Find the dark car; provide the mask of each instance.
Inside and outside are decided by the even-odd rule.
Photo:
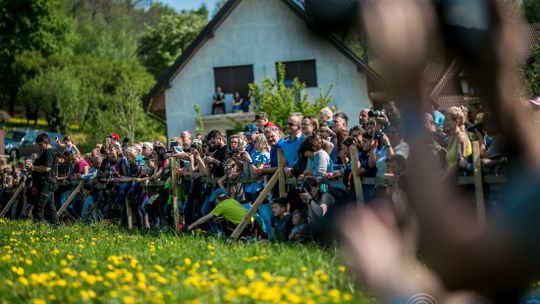
[[[36,137],[44,131],[40,130],[21,129],[16,129],[6,132],[4,140],[5,154],[9,155],[11,160],[16,159],[21,157],[25,158],[30,156],[33,153],[37,153],[39,156],[40,151],[39,146],[35,143]],[[53,148],[57,148],[57,145],[55,141],[55,137],[62,138],[61,134],[50,132],[46,132],[51,139],[51,144]]]

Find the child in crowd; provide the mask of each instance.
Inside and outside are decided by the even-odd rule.
[[[288,237],[289,241],[301,242],[307,240],[307,226],[306,226],[308,218],[306,210],[302,209],[298,209],[293,212],[292,221],[293,227],[291,232]]]
[[[83,207],[81,213],[81,217],[84,222],[88,224],[93,221],[95,220],[95,204],[94,199],[92,193],[92,189],[90,185],[89,184],[85,184],[82,191],[84,197],[83,200]]]
[[[55,137],[55,140],[59,147],[66,151],[71,155],[77,153],[81,154],[80,153],[79,149],[73,143],[70,137],[71,136],[65,135],[62,140],[61,142],[58,137]]]
[[[273,200],[272,207],[272,214],[271,223],[273,240],[278,241],[287,241],[292,229],[292,217],[287,211],[287,198],[278,198]]]

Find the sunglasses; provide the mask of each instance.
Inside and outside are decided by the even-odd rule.
[[[291,122],[287,122],[287,125],[290,126],[296,126],[297,124]]]

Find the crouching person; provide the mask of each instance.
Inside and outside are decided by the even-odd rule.
[[[216,223],[222,222],[223,231],[227,237],[229,236],[237,225],[241,222],[244,217],[248,212],[248,210],[240,204],[237,200],[230,198],[224,189],[217,189],[215,192],[215,196],[217,205],[210,213],[200,218],[192,224],[188,226],[188,230],[192,230],[196,227],[212,220]]]

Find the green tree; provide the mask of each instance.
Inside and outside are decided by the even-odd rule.
[[[530,90],[533,96],[540,96],[540,41],[533,49],[533,51],[529,63],[525,68],[525,76]]]
[[[24,104],[33,107],[39,107],[44,113],[50,129],[63,133],[67,132],[70,125],[79,122],[81,118],[85,116],[86,106],[86,100],[81,97],[81,84],[74,71],[68,68],[61,69],[55,68],[50,68],[25,83],[21,88],[18,95],[18,99],[23,101]]]
[[[276,80],[268,77],[262,80],[261,85],[252,82],[249,87],[252,92],[254,108],[258,111],[262,111],[268,113],[271,121],[284,129],[289,114],[295,112],[299,112],[305,115],[318,115],[319,111],[330,103],[332,99],[331,92],[333,84],[324,92],[322,88],[319,88],[319,94],[312,103],[310,95],[305,91],[306,85],[298,81],[298,79],[294,79],[292,86],[285,85],[285,66],[282,64],[278,64],[278,76]]]
[[[73,22],[63,14],[59,0],[1,0],[0,6],[0,102],[8,105],[9,111],[13,116],[17,94],[25,76],[18,74],[11,68],[16,56],[24,51],[36,51],[40,53],[46,58],[54,54],[70,51],[70,45],[73,38]]]
[[[539,23],[540,21],[540,1],[536,0],[523,0],[521,6],[522,4],[522,9],[524,14],[526,18],[529,23]]]
[[[195,11],[186,11],[173,15],[165,15],[156,27],[149,27],[139,40],[138,55],[141,63],[157,78],[182,54],[207,23],[208,11],[205,6],[201,6],[201,8]]]
[[[90,135],[92,140],[97,141],[102,140],[108,133],[117,132],[122,136],[128,136],[132,141],[147,140],[152,140],[157,138],[163,133],[162,126],[157,122],[146,115],[142,107],[142,98],[151,88],[154,84],[153,77],[140,65],[124,64],[120,64],[115,67],[115,74],[116,84],[112,93],[107,99],[108,103],[105,108],[98,112],[94,121],[89,126],[93,132]]]

